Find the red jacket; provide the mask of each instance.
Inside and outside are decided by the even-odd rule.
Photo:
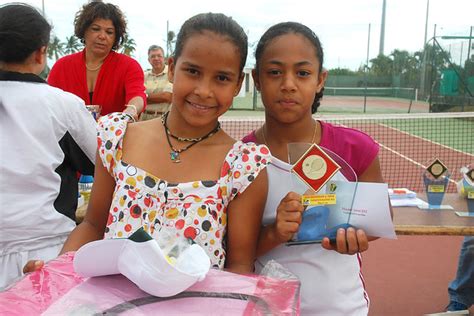
[[[144,73],[138,62],[126,55],[111,51],[104,61],[103,65],[99,71],[91,102],[86,80],[85,53],[85,48],[83,51],[66,56],[58,60],[52,68],[48,78],[48,83],[65,91],[70,92],[83,99],[86,104],[100,105],[102,108],[101,115],[105,115],[113,112],[120,112],[124,110],[126,105],[132,97],[141,96],[146,106],[146,99],[144,83]]]

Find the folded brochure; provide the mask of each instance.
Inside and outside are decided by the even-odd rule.
[[[357,229],[363,229],[368,236],[381,237],[392,239],[396,239],[396,236],[390,212],[389,199],[387,192],[388,188],[387,184],[383,183],[355,182],[351,182],[335,180],[330,180],[320,192],[323,200],[328,201],[326,205],[318,203],[309,203],[303,214],[303,220],[299,230],[294,239],[287,244],[300,244],[316,242],[321,242],[323,237],[330,237],[334,238],[336,230],[341,227],[346,229],[351,226]],[[334,195],[332,199],[327,198],[330,194]]]

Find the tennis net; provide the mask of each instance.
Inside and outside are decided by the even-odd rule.
[[[463,112],[461,113],[427,113],[405,114],[386,114],[351,116],[333,116],[315,115],[315,118],[337,125],[355,128],[364,132],[376,140],[380,146],[379,156],[384,180],[392,187],[406,187],[417,192],[423,192],[422,173],[431,163],[436,158],[440,159],[447,167],[451,175],[448,187],[448,192],[456,192],[455,182],[462,178],[459,171],[461,167],[469,164],[474,166],[474,112]],[[233,137],[239,139],[263,124],[263,118],[253,117],[223,117],[221,121],[223,129]]]

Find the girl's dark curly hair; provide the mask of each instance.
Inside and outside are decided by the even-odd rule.
[[[74,31],[76,36],[84,43],[84,36],[87,29],[96,19],[102,19],[111,20],[115,29],[115,40],[111,50],[116,50],[123,44],[126,34],[126,28],[127,24],[124,15],[118,6],[108,3],[104,3],[100,1],[94,1],[84,5],[76,14],[74,22],[75,27]]]
[[[258,43],[255,52],[256,64],[255,68],[257,73],[259,72],[259,66],[261,57],[267,45],[276,37],[291,33],[303,35],[313,46],[317,57],[320,63],[319,74],[321,74],[323,70],[324,55],[321,43],[317,35],[308,27],[298,22],[283,22],[272,26],[263,34]],[[324,86],[320,92],[316,93],[314,101],[312,105],[312,113],[314,114],[319,106],[323,96]]]

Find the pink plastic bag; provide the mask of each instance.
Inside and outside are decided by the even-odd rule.
[[[7,290],[0,294],[0,314],[15,315],[56,315],[61,314],[90,315],[106,313],[110,315],[118,314],[125,315],[167,315],[171,314],[188,315],[206,315],[210,314],[239,315],[299,315],[299,281],[294,279],[279,279],[256,275],[245,276],[212,269],[203,281],[195,284],[187,290],[172,297],[164,298],[152,296],[142,291],[133,283],[121,275],[91,278],[84,279],[74,273],[72,264],[74,253],[68,253],[46,264],[42,270],[29,274]]]

